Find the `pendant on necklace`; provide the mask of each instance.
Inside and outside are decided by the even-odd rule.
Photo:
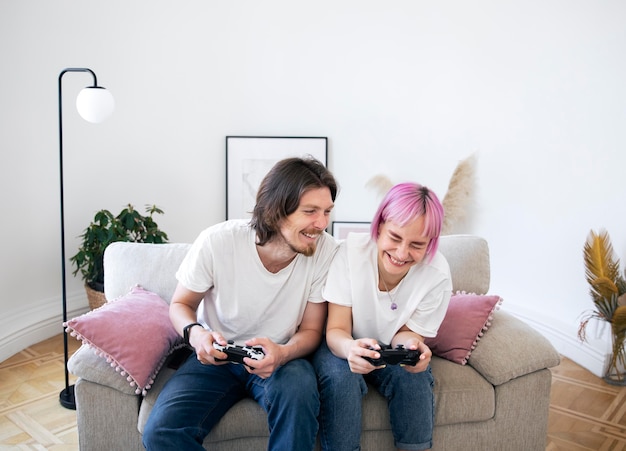
[[[389,297],[390,303],[390,310],[395,311],[398,307],[393,298],[387,285],[385,280],[379,272],[379,279],[382,280],[384,286],[388,297]]]

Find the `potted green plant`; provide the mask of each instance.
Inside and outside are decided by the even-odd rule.
[[[615,256],[608,232],[604,230],[597,234],[592,230],[589,234],[583,248],[586,279],[590,286],[590,294],[596,309],[583,315],[577,334],[582,341],[586,340],[586,327],[591,319],[597,319],[608,322],[611,326],[612,342],[612,350],[608,367],[605,372],[604,381],[616,385],[626,385],[626,376],[625,371],[626,359],[626,281],[620,270],[620,262]]]
[[[104,270],[103,263],[104,251],[109,244],[117,241],[152,243],[165,243],[168,239],[167,234],[160,230],[153,218],[153,214],[163,214],[163,211],[154,205],[146,205],[146,216],[140,213],[129,203],[118,215],[114,216],[109,210],[103,209],[96,213],[93,220],[80,237],[82,241],[78,251],[70,260],[75,268],[73,272],[75,276],[80,272],[85,284],[90,306],[93,310],[106,302],[104,295]]]

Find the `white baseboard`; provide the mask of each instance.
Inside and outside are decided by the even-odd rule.
[[[576,326],[537,313],[516,305],[503,305],[502,309],[515,316],[529,325],[546,337],[560,354],[564,356],[585,368],[598,377],[602,377],[606,368],[610,354],[610,344],[611,338],[607,328],[603,328],[601,324],[590,324],[586,342],[582,342],[578,339]]]
[[[63,333],[62,320],[62,302],[60,297],[41,300],[28,307],[28,306],[15,313],[6,315],[0,320],[0,359],[0,363],[26,348],[56,335]],[[68,308],[67,317],[69,319],[89,311],[88,301],[84,292],[68,294],[67,301]]]

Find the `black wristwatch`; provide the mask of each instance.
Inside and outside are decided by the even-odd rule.
[[[192,327],[197,326],[204,327],[203,325],[197,322],[189,324],[183,328],[183,333],[184,343],[188,345],[190,345],[189,340],[189,332]]]

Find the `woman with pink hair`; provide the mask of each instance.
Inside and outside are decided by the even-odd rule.
[[[342,243],[331,264],[323,295],[328,302],[328,318],[325,341],[312,359],[317,372],[321,398],[320,427],[321,445],[324,450],[360,450],[361,418],[361,403],[369,382],[387,399],[395,444],[398,449],[419,450],[431,448],[434,423],[433,379],[429,365],[432,354],[423,338],[435,336],[446,312],[452,291],[449,264],[437,250],[443,219],[443,208],[437,196],[428,188],[416,183],[402,183],[391,188],[381,203],[373,219],[370,233],[351,233]],[[415,364],[387,364],[377,361],[383,353],[380,343],[418,353],[419,357]]]

